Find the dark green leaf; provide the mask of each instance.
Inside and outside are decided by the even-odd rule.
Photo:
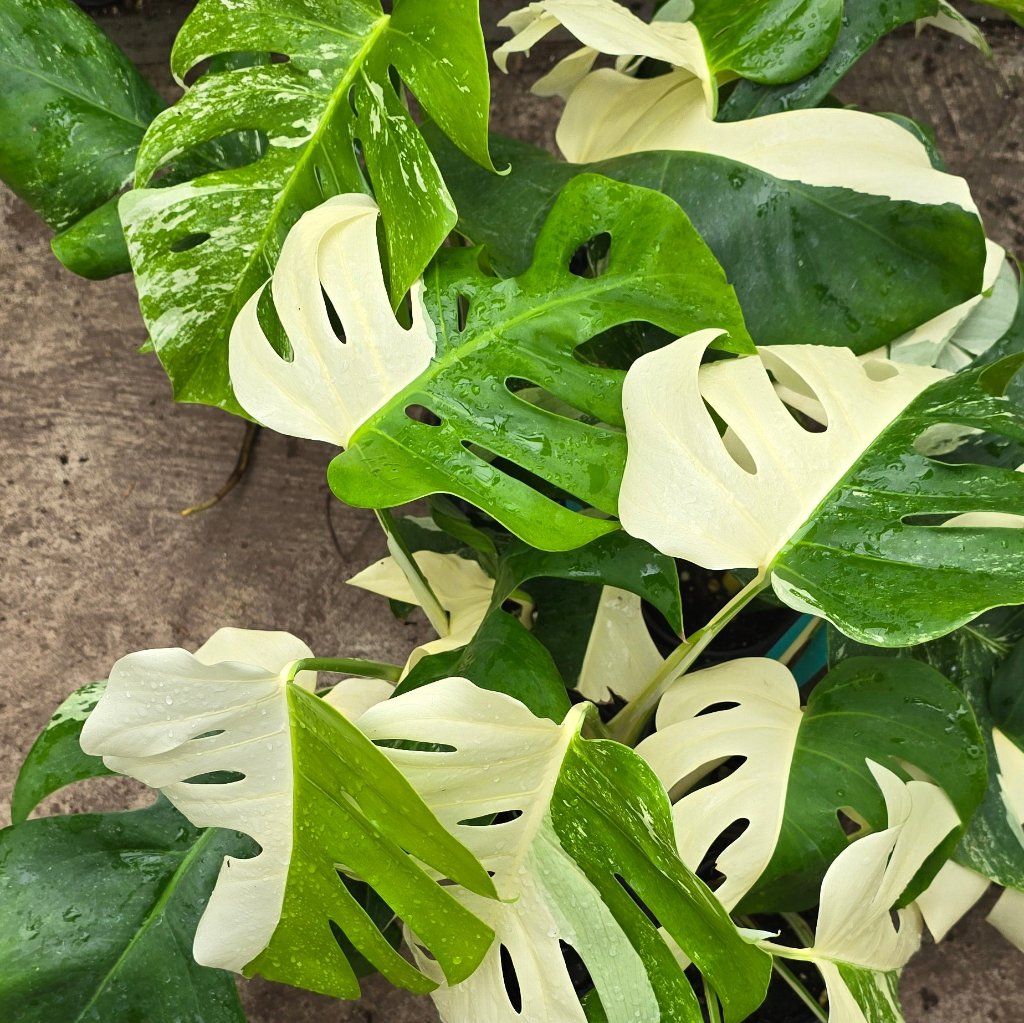
[[[527,265],[533,242],[557,192],[576,175],[593,172],[659,190],[678,202],[724,268],[737,293],[750,334],[758,344],[808,343],[847,346],[860,353],[872,350],[980,292],[985,255],[983,232],[978,218],[954,206],[926,206],[848,191],[780,180],[745,165],[716,156],[683,152],[640,153],[587,165],[569,165],[532,146],[494,136],[491,149],[497,163],[513,165],[509,177],[492,180],[428,128],[427,134],[460,211],[460,229],[475,243],[484,245],[499,272],[518,273]]]
[[[148,809],[129,813],[50,817],[19,824],[0,833],[0,1019],[21,1023],[245,1023],[231,974],[198,966],[192,958],[192,936],[225,855],[250,855],[253,844],[229,831],[197,830],[163,800]]]
[[[970,370],[939,381],[925,390],[877,437],[772,562],[775,591],[788,590],[787,602],[806,610],[818,610],[851,637],[876,645],[896,647],[945,635],[992,607],[1024,603],[1024,530],[965,525],[945,526],[935,522],[961,513],[988,512],[1024,514],[1024,475],[1011,470],[967,463],[950,465],[917,453],[914,443],[930,428],[949,424],[974,428],[1024,443],[1024,413],[1000,395],[1024,362],[1024,356],[1011,356],[990,366]]]
[[[695,0],[692,20],[700,32],[710,66],[715,70],[732,70],[743,78],[766,83],[790,82],[805,75],[820,64],[830,52],[839,32],[844,0],[770,0],[754,3],[744,0]]]
[[[841,27],[834,45],[825,60],[799,80],[780,85],[758,84],[753,81],[739,82],[721,106],[718,115],[719,121],[738,121],[786,110],[815,107],[821,104],[854,63],[882,37],[900,26],[917,19],[934,15],[938,8],[937,0],[890,0],[886,4],[874,0],[845,0]]]
[[[119,198],[115,196],[54,237],[50,243],[54,254],[65,267],[80,276],[96,280],[104,279],[131,271],[131,264],[118,213]]]
[[[816,905],[822,878],[829,865],[848,843],[836,812],[850,806],[876,831],[888,826],[884,799],[865,762],[869,759],[899,773],[901,761],[922,771],[948,794],[963,822],[969,821],[984,795],[987,774],[983,738],[970,707],[958,689],[935,669],[913,660],[884,657],[856,657],[840,662],[810,694],[791,764],[783,819],[774,856],[754,890],[741,903],[743,911],[801,910]],[[952,852],[963,833],[963,827],[949,836],[930,858],[908,898],[920,892]]]
[[[0,9],[0,177],[57,231],[65,229],[118,193],[133,177],[136,152],[148,124],[164,106],[160,98],[115,44],[71,0],[6,0]]]
[[[213,404],[238,412],[227,375],[228,330],[243,304],[271,274],[288,230],[302,214],[334,194],[372,190],[382,211],[393,298],[400,299],[455,224],[455,212],[433,160],[392,79],[392,70],[415,94],[418,101],[464,152],[489,167],[486,130],[489,86],[476,0],[397,0],[392,15],[383,14],[378,0],[254,0],[228,5],[216,0],[202,0],[182,28],[172,54],[172,67],[180,80],[205,57],[233,51],[263,50],[288,56],[287,62],[205,76],[151,126],[139,153],[138,177],[144,185],[167,163],[229,133],[259,131],[267,140],[266,153],[254,162],[167,188],[135,190],[122,201],[121,213],[138,283],[143,314],[178,399]]]
[[[22,823],[44,798],[73,782],[112,774],[99,757],[89,756],[82,751],[79,740],[84,722],[106,688],[106,682],[95,682],[80,688],[61,704],[33,745],[20,770],[11,796],[11,817],[15,824]]]
[[[734,294],[717,263],[677,205],[658,193],[586,174],[565,187],[539,235],[532,266],[512,281],[486,275],[466,250],[444,250],[427,277],[427,301],[438,328],[438,353],[428,369],[357,429],[347,449],[332,462],[327,476],[333,491],[345,502],[364,507],[391,507],[437,492],[453,494],[477,505],[533,546],[549,550],[570,550],[618,528],[613,520],[579,513],[548,497],[552,486],[613,517],[626,453],[620,398],[624,372],[585,365],[573,356],[579,344],[617,324],[642,319],[683,334],[712,322],[732,333],[722,344],[735,351],[748,351],[750,344]],[[590,417],[588,422],[564,418],[520,399],[508,385],[514,379],[527,379]],[[571,268],[573,257],[586,242],[607,232],[611,248],[598,276],[577,276]],[[439,426],[413,420],[405,410],[422,405],[438,418]],[[526,473],[518,478],[500,464],[502,458]],[[469,307],[462,325],[459,318],[459,302]]]
[[[499,609],[488,615],[470,644],[456,651],[449,651],[422,659],[396,689],[395,696],[448,677],[468,677],[477,687],[507,694],[525,704],[535,716],[561,721],[569,707],[565,684],[547,649],[513,616]]]

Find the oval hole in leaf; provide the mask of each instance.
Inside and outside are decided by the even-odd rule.
[[[195,248],[209,240],[212,235],[208,232],[192,232],[177,239],[169,245],[170,251],[177,253],[185,252]]]
[[[502,976],[506,994],[513,1010],[517,1015],[522,1013],[522,997],[519,982],[511,954],[503,943],[499,951],[502,972]]]
[[[438,416],[427,407],[422,405],[414,404],[406,407],[405,412],[406,416],[415,422],[432,427],[437,427],[441,425],[442,421]]]
[[[414,740],[394,739],[376,739],[372,741],[376,746],[408,751],[435,753],[452,753],[457,752],[456,747],[447,744],[419,742]]]
[[[334,305],[325,289],[321,286],[321,293],[331,327],[337,339],[343,344],[347,344],[347,337],[345,329],[341,319]]]
[[[715,839],[708,848],[702,861],[694,872],[703,881],[713,890],[719,886],[725,878],[717,869],[717,863],[719,858],[725,850],[740,838],[750,828],[750,821],[746,818],[741,818],[729,824]]]
[[[575,276],[587,279],[596,279],[608,269],[612,241],[611,236],[608,232],[603,232],[596,235],[578,247],[570,258],[568,266],[569,272]]]
[[[234,784],[245,780],[246,775],[235,771],[214,771],[191,777],[184,780],[181,784],[204,785],[225,785]]]
[[[576,949],[560,938],[559,945],[566,970],[572,982],[577,995],[582,996],[593,990],[595,986],[592,977],[583,960]]]
[[[210,738],[224,734],[224,729],[217,729],[205,732],[192,737],[190,741],[195,741]]]

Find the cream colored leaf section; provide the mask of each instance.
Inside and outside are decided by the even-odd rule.
[[[496,940],[482,964],[470,978],[452,988],[410,936],[418,966],[441,985],[432,995],[444,1021],[485,1020],[490,1023],[584,1023],[585,1017],[562,959],[560,940],[575,948],[598,985],[609,1023],[657,1019],[659,1009],[641,960],[588,878],[562,848],[550,822],[548,807],[568,746],[579,732],[585,712],[583,705],[572,709],[561,724],[535,717],[524,705],[506,695],[480,689],[465,679],[449,678],[402,695],[369,710],[357,724],[373,740],[403,740],[452,746],[449,752],[383,748],[444,826],[472,852],[490,872],[502,902],[483,900],[457,887],[448,890],[495,930]],[[508,949],[519,983],[522,1004],[519,1012],[510,1003],[503,980],[500,947]],[[519,815],[490,826],[468,823],[495,814],[511,815]],[[614,974],[613,985],[603,980]]]
[[[217,826],[249,833],[261,847],[259,855],[249,859],[226,858],[195,935],[194,956],[201,965],[241,972],[268,944],[280,918],[293,842],[293,765],[286,690],[287,666],[312,654],[302,641],[286,633],[222,629],[194,654],[181,649],[151,650],[130,654],[114,664],[105,694],[84,726],[80,742],[85,752],[102,757],[109,768],[160,790],[196,827]],[[186,780],[225,769],[243,774],[245,778],[227,785],[197,785]],[[302,672],[295,682],[312,691],[316,673]]]
[[[411,291],[412,325],[406,330],[394,316],[384,280],[376,234],[379,211],[372,199],[359,193],[335,196],[303,215],[288,234],[269,286],[280,321],[293,352],[287,361],[275,352],[262,327],[257,310],[266,285],[247,302],[232,325],[229,348],[229,370],[236,397],[246,412],[259,422],[283,434],[325,441],[345,448],[357,428],[426,369],[436,351],[435,330],[422,302],[422,285],[418,282]],[[325,292],[344,330],[344,343],[337,337],[324,296]]]
[[[951,801],[941,789],[927,781],[904,782],[893,773],[868,760],[868,766],[883,793],[887,809],[888,828],[856,840],[835,859],[822,882],[814,946],[795,950],[764,941],[760,945],[778,955],[814,962],[821,971],[828,989],[831,1023],[886,1023],[903,1018],[896,1003],[892,974],[901,969],[920,946],[921,916],[915,905],[892,913],[892,908],[933,851],[960,822]]]
[[[941,941],[953,926],[960,921],[981,898],[990,886],[989,879],[951,860],[942,866],[929,888],[915,900],[928,929],[936,943]]]
[[[761,347],[759,355],[700,365],[705,348],[723,332],[705,329],[637,359],[626,375],[622,399],[629,448],[618,502],[623,529],[666,553],[711,569],[765,568],[874,439],[925,388],[948,374],[934,368],[902,365],[879,359],[861,362],[847,349],[808,345]],[[815,434],[801,427],[777,393],[769,373],[787,389],[815,400],[823,411],[827,428]],[[730,427],[726,439],[722,437],[705,403]]]
[[[717,94],[716,87],[697,28],[689,22],[661,21],[649,25],[615,0],[540,0],[506,16],[498,25],[513,30],[514,36],[494,52],[494,58],[501,70],[506,71],[508,58],[512,53],[527,52],[551,31],[561,25],[585,47],[562,61],[549,76],[541,79],[533,88],[541,95],[567,95],[591,68],[598,53],[620,57],[619,67],[627,66],[633,57],[646,57],[665,62],[693,81],[709,111],[714,114]]]
[[[876,115],[845,109],[792,110],[738,122],[718,123],[708,108],[699,82],[680,70],[650,79],[637,79],[612,69],[601,69],[586,75],[570,94],[555,137],[568,162],[585,163],[644,151],[665,150],[707,153],[749,165],[779,178],[817,186],[842,187],[869,194],[930,204],[954,203],[971,212],[977,211],[965,179],[933,169],[924,145],[900,125]]]
[[[643,618],[641,598],[635,593],[606,585],[602,591],[576,688],[589,700],[600,702],[610,699],[613,693],[628,701],[639,695],[650,678],[658,672],[664,661],[649,633]]]
[[[446,634],[416,648],[410,656],[405,669],[406,674],[422,657],[464,647],[474,637],[490,606],[495,581],[487,575],[476,561],[455,555],[420,550],[412,556],[448,618],[448,630]],[[390,599],[421,607],[421,600],[395,558],[389,556],[375,563],[348,580],[349,584]]]
[[[637,746],[637,751],[651,766],[672,797],[676,838],[681,860],[695,871],[721,833],[736,822],[749,821],[747,828],[719,856],[715,866],[726,878],[715,894],[727,909],[732,909],[753,886],[773,857],[783,820],[790,768],[802,717],[799,689],[791,672],[778,662],[767,658],[742,658],[686,675],[675,682],[662,699],[656,715],[657,731]],[[694,788],[711,771],[730,758],[743,756],[747,759],[725,779],[701,788]],[[717,705],[736,704],[704,713]]]
[[[916,29],[918,34],[928,27],[933,27],[957,37],[978,49],[987,56],[992,56],[991,48],[982,30],[946,0],[939,0],[936,15],[920,19],[916,23]]]

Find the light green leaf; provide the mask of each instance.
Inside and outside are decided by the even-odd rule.
[[[0,833],[0,1018],[19,1023],[106,1023],[141,1019],[151,1023],[244,1023],[245,1018],[231,974],[197,965],[189,950],[194,931],[224,855],[251,855],[252,843],[231,831],[197,830],[163,799],[148,809],[133,812],[49,817],[18,824]]]
[[[759,356],[700,367],[700,346],[690,337],[639,359],[628,372],[623,399],[630,448],[619,501],[623,527],[666,553],[711,568],[755,568],[771,579],[776,594],[791,607],[827,618],[847,635],[877,646],[899,646],[944,635],[992,607],[1024,602],[1024,531],[973,524],[934,524],[963,512],[1020,513],[1024,508],[1024,477],[1012,471],[970,464],[946,465],[918,453],[914,445],[930,428],[971,426],[1014,439],[1024,439],[1024,416],[1000,395],[1020,365],[1021,356],[944,379],[940,371],[879,360],[857,361],[849,351],[809,345],[762,348]],[[788,409],[824,409],[824,431],[807,430]],[[723,437],[706,409],[705,401],[729,427]],[[769,370],[785,389],[786,404],[768,377]],[[704,332],[700,343],[711,341],[715,332]]]
[[[892,908],[936,847],[959,822],[953,806],[940,788],[925,781],[905,782],[877,764],[869,763],[873,778],[884,793],[888,828],[857,840],[837,857],[822,882],[814,946],[794,951],[767,941],[760,944],[779,955],[814,962],[822,972],[829,993],[829,1023],[903,1023],[898,1000],[897,973],[919,948],[921,927],[917,908],[899,909],[893,920]]]
[[[11,818],[14,824],[21,824],[47,796],[74,782],[111,774],[101,760],[82,752],[79,740],[85,721],[105,690],[106,682],[100,681],[83,686],[63,701],[35,741],[19,772],[11,797]]]
[[[359,720],[359,727],[373,740],[386,743],[386,752],[447,827],[490,870],[502,901],[489,902],[458,888],[449,890],[492,925],[498,938],[478,971],[462,984],[440,987],[433,995],[445,1019],[569,1023],[586,1019],[561,955],[560,939],[577,951],[592,977],[608,1020],[615,1023],[645,1019],[700,1021],[700,1006],[671,949],[631,893],[651,911],[718,992],[728,1021],[744,1019],[762,1000],[767,982],[767,960],[741,938],[721,906],[675,855],[667,800],[657,780],[632,750],[609,741],[585,741],[579,734],[587,713],[583,706],[569,711],[560,725],[536,716],[510,697],[479,689],[464,679],[451,678],[376,706]],[[512,1005],[503,980],[501,948],[506,948],[520,988],[521,1012]],[[436,966],[423,953],[413,927],[412,948],[422,969],[442,981]],[[441,744],[448,752],[390,747],[396,743]]]
[[[519,273],[528,265],[537,230],[560,188],[575,176],[591,172],[659,190],[678,202],[724,268],[737,293],[750,334],[758,344],[822,344],[848,346],[861,353],[875,349],[950,308],[977,296],[982,285],[986,241],[976,216],[951,206],[931,207],[846,190],[794,183],[716,155],[680,152],[638,153],[592,164],[569,165],[530,145],[496,137],[491,142],[496,161],[511,164],[513,172],[497,184],[428,128],[427,134],[460,211],[460,230],[475,243],[486,245],[489,257],[500,273]]]
[[[743,658],[681,677],[667,692],[657,711],[657,731],[637,747],[671,794],[679,855],[695,870],[720,834],[730,826],[747,820],[747,827],[718,857],[717,868],[726,878],[715,894],[729,909],[741,902],[751,912],[803,909],[813,905],[824,873],[846,846],[848,838],[836,814],[842,810],[877,831],[885,826],[885,806],[865,762],[871,760],[892,768],[909,763],[944,787],[965,823],[977,807],[985,790],[986,768],[980,733],[967,704],[953,684],[924,664],[887,658],[855,658],[843,662],[815,687],[803,711],[795,679],[786,667],[765,658]],[[725,758],[744,757],[746,761],[721,780],[699,785]],[[953,850],[963,829],[945,841],[944,856]],[[933,875],[941,861],[928,864]]]
[[[490,879],[469,852],[445,831],[386,757],[334,708],[310,692],[312,677],[288,683],[290,663],[309,657],[308,647],[288,634],[223,629],[193,656],[183,650],[145,651],[122,658],[112,670],[106,693],[88,721],[82,737],[83,750],[102,756],[109,767],[160,789],[194,824],[232,827],[250,835],[261,847],[257,857],[226,860],[196,934],[194,953],[198,963],[279,980],[336,997],[358,997],[360,985],[332,930],[336,926],[357,951],[395,983],[424,993],[435,983],[413,968],[390,944],[341,880],[339,870],[370,885],[419,935],[451,983],[466,979],[487,951],[493,934],[425,871],[428,866],[484,897],[494,895]],[[197,785],[196,778],[224,770],[243,777]]]
[[[148,124],[165,105],[121,50],[70,0],[6,0],[0,11],[0,177],[52,227],[62,231],[104,203],[132,181],[136,152]]]
[[[621,323],[642,320],[681,333],[693,325],[714,322],[732,335],[720,343],[731,350],[749,351],[749,343],[732,287],[679,208],[663,195],[589,175],[567,185],[539,237],[532,267],[512,281],[484,274],[474,254],[452,250],[442,254],[426,279],[425,297],[438,329],[437,354],[427,369],[356,429],[346,450],[332,461],[327,478],[336,496],[360,507],[390,507],[434,493],[450,493],[479,506],[531,545],[547,550],[570,550],[616,529],[617,494],[625,452],[620,400],[623,372],[586,364],[576,353],[585,341]],[[516,396],[517,379],[543,387],[590,417],[586,422],[567,419],[539,408]],[[574,273],[573,256],[589,242],[607,236],[611,247],[594,272]],[[573,511],[558,501],[559,490],[598,510],[604,517]],[[435,425],[412,418],[408,409],[425,408],[436,418]],[[502,459],[538,478],[535,482],[517,477]],[[304,337],[290,338],[295,350],[306,344]]]
[[[378,0],[245,0],[232,4],[203,0],[186,21],[172,52],[172,68],[180,81],[206,57],[234,51],[262,50],[287,55],[288,62],[203,76],[147,133],[138,157],[138,183],[145,186],[166,163],[212,140],[240,130],[261,132],[267,149],[256,161],[168,188],[138,189],[125,196],[120,208],[147,326],[179,400],[209,403],[237,411],[227,372],[228,331],[239,310],[271,273],[289,229],[301,215],[332,195],[371,189],[383,213],[391,298],[399,301],[454,225],[454,208],[435,165],[391,78],[392,67],[435,121],[467,154],[490,168],[486,132],[489,88],[476,0],[398,0],[390,16],[383,13]]]

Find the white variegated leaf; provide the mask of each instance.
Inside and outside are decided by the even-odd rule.
[[[335,196],[302,217],[288,234],[269,287],[292,352],[287,360],[276,352],[265,333],[258,313],[263,287],[247,302],[232,325],[228,364],[235,395],[246,412],[259,422],[282,433],[345,446],[356,429],[427,368],[436,350],[435,328],[422,303],[422,284],[415,284],[410,295],[412,323],[407,330],[396,319],[386,287],[377,242],[378,208],[372,199],[359,193]],[[344,330],[344,344],[334,331],[325,293]]]
[[[829,992],[829,1023],[900,1023],[903,1018],[898,1002],[896,980],[899,972],[920,945],[921,917],[915,906],[893,912],[894,906],[932,852],[960,821],[946,793],[927,781],[905,781],[880,766],[869,762],[869,767],[885,797],[889,827],[855,841],[835,859],[822,884],[814,946],[794,950],[765,941],[761,945],[779,955],[813,962],[820,968]]]
[[[960,38],[986,55],[991,56],[991,48],[982,31],[976,24],[959,11],[947,0],[939,0],[936,15],[920,19],[915,23],[918,34],[928,27],[933,27]]]
[[[482,1020],[492,1023],[583,1023],[587,1019],[562,956],[561,942],[575,950],[593,977],[608,1023],[633,1023],[637,1020],[689,1021],[700,1012],[671,950],[673,938],[707,975],[711,964],[703,956],[713,948],[694,931],[714,934],[714,957],[737,983],[741,971],[761,966],[711,894],[675,859],[664,792],[634,752],[614,743],[581,739],[587,705],[574,706],[560,724],[536,716],[512,697],[478,688],[465,679],[451,678],[402,694],[368,711],[357,723],[366,736],[378,742],[440,820],[491,872],[501,900],[493,903],[458,888],[447,889],[495,930],[496,940],[480,968],[468,981],[448,986],[413,931],[408,937],[419,967],[441,984],[432,996],[446,1023]],[[607,898],[603,889],[616,869],[670,929],[665,943],[648,919]],[[513,1006],[506,989],[501,949],[507,950],[522,1002]],[[601,790],[581,783],[601,770],[614,773]],[[643,851],[644,862],[613,852],[622,843]],[[733,1003],[726,1018],[745,1018],[756,1002],[741,1011]],[[710,979],[725,1003],[731,1001],[712,968]],[[595,849],[605,849],[594,862],[586,859]]]
[[[567,95],[590,69],[599,53],[620,57],[620,67],[627,66],[633,57],[646,57],[668,63],[695,84],[710,112],[715,110],[717,90],[697,28],[690,23],[663,20],[649,25],[615,0],[539,0],[509,15],[499,24],[512,30],[515,36],[495,51],[494,59],[504,72],[510,54],[527,51],[560,24],[583,44],[584,48],[564,60],[533,88],[541,95]]]
[[[669,689],[659,704],[656,719],[657,731],[638,745],[637,751],[652,767],[675,800],[672,812],[681,859],[693,870],[699,866],[723,829],[734,822],[749,821],[746,830],[719,855],[715,869],[726,877],[715,896],[731,910],[754,885],[773,857],[783,821],[792,759],[802,719],[799,689],[790,671],[776,661],[764,658],[742,658],[686,675]],[[694,788],[710,771],[738,754],[745,761],[723,782]],[[722,702],[737,705],[714,713],[700,713]]]
[[[448,631],[434,640],[419,646],[410,655],[405,668],[405,674],[423,657],[462,647],[470,642],[478,630],[490,607],[495,581],[487,575],[476,561],[453,554],[445,554],[429,551],[418,551],[412,556],[448,618]],[[375,563],[348,580],[349,584],[391,599],[422,607],[422,597],[415,590],[396,559],[389,556]]]
[[[649,679],[662,667],[663,659],[649,633],[643,618],[641,598],[635,593],[606,585],[602,590],[596,615],[576,686],[582,695],[595,702],[610,700],[612,692],[628,702],[641,692]]]
[[[962,178],[935,170],[922,143],[895,122],[864,112],[842,109],[793,110],[737,122],[717,122],[705,103],[701,86],[688,73],[677,71],[650,79],[637,79],[613,69],[601,69],[586,75],[570,94],[555,137],[569,162],[584,163],[645,151],[666,150],[701,152],[735,160],[774,176],[811,185],[845,187],[859,192],[922,203],[954,203],[970,211],[976,210],[968,185]]]
[[[900,365],[880,359],[861,362],[847,349],[802,345],[762,347],[758,356],[700,365],[705,349],[721,332],[706,329],[637,359],[627,374],[622,398],[629,448],[619,500],[620,519],[626,531],[649,542],[664,553],[710,568],[765,568],[876,437],[924,389],[947,374],[934,368]],[[814,434],[800,426],[778,395],[769,374],[790,390],[813,396],[824,411],[827,429]],[[724,440],[706,406],[712,408],[730,427]]]
[[[388,758],[334,707],[360,713],[383,694],[359,688],[324,701],[312,694],[317,676],[294,663],[311,657],[308,646],[289,634],[222,629],[194,655],[182,649],[150,650],[128,655],[114,665],[105,693],[82,729],[82,750],[101,757],[109,768],[160,790],[195,826],[229,828],[250,835],[260,847],[255,857],[226,857],[196,933],[193,956],[202,965],[279,980],[336,997],[359,997],[358,979],[335,934],[336,926],[361,954],[394,982],[423,993],[435,985],[394,949],[339,878],[338,868],[373,887],[418,933],[435,957],[433,967],[452,984],[466,978],[488,950],[494,935],[427,872],[456,881],[486,900],[496,892],[481,864],[441,826]]]

